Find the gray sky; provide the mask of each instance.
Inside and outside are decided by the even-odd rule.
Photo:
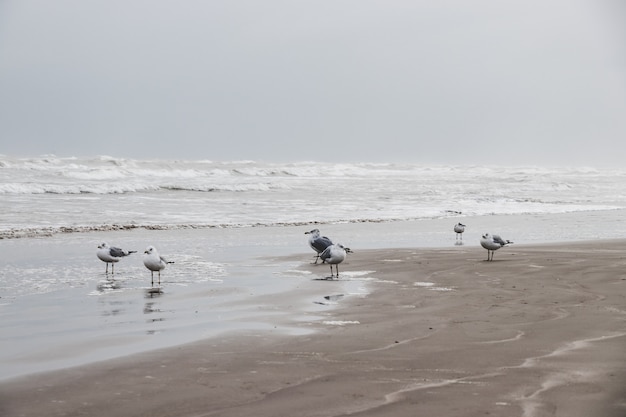
[[[485,164],[602,165],[623,166],[626,153],[626,2],[619,0],[299,0],[88,0],[0,0],[0,153],[19,156],[53,153],[62,156],[107,155],[138,158],[249,159],[280,162],[305,160]]]

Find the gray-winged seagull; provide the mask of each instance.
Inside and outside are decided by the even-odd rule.
[[[320,258],[320,254],[328,247],[334,243],[328,237],[320,235],[320,231],[317,229],[312,230],[304,233],[310,235],[308,242],[310,246],[317,254],[315,263],[316,265],[319,258]]]
[[[492,261],[494,252],[502,247],[514,243],[508,240],[504,240],[498,235],[490,235],[489,233],[485,233],[480,240],[480,243],[482,247],[488,250],[488,256],[487,261]]]
[[[352,251],[340,244],[334,244],[327,247],[320,255],[321,259],[330,265],[331,273],[331,279],[334,277],[333,272],[333,265],[335,265],[336,273],[337,278],[339,278],[338,268],[338,264],[344,261],[347,253],[352,253]]]
[[[462,241],[462,233],[464,232],[466,225],[463,224],[459,222],[454,227],[454,231],[456,234],[456,238],[458,241],[459,237]]]
[[[99,259],[106,263],[106,273],[108,273],[108,266],[110,262],[112,269],[112,273],[114,273],[114,264],[118,262],[122,258],[137,252],[135,251],[128,251],[121,249],[117,247],[111,247],[108,243],[104,242],[98,245],[97,256]]]

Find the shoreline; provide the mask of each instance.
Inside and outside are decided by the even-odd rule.
[[[606,238],[613,239],[621,237],[621,233],[609,233],[617,226],[621,226],[621,219],[626,208],[615,207],[610,209],[595,209],[559,212],[555,213],[521,213],[482,215],[465,215],[460,212],[456,215],[415,218],[390,218],[335,221],[327,223],[318,221],[310,222],[305,221],[249,224],[172,224],[168,225],[131,223],[125,224],[105,224],[74,226],[51,226],[31,228],[16,228],[0,229],[0,241],[12,241],[22,239],[40,239],[71,235],[119,232],[179,232],[184,233],[192,231],[206,232],[237,231],[253,229],[270,230],[279,228],[290,229],[324,228],[343,230],[352,230],[356,227],[375,230],[387,226],[393,229],[408,224],[437,225],[445,224],[449,226],[459,221],[487,227],[501,227],[507,224],[506,219],[514,219],[511,230],[527,241],[537,242],[537,234],[526,234],[524,229],[515,229],[520,220],[526,223],[535,233],[537,225],[531,225],[529,221],[533,220],[542,227],[546,237],[539,237],[553,243],[566,243],[573,240],[583,240],[595,239],[597,231],[589,227],[589,221],[604,223],[600,229]],[[568,234],[567,222],[562,219],[569,219],[572,223],[571,228],[576,229],[576,233]],[[431,230],[426,225],[426,230],[434,237],[436,232],[442,232],[441,227]],[[441,239],[436,239],[435,248],[442,244]],[[450,227],[446,227],[444,232],[449,232]],[[562,231],[557,230],[559,226],[564,227]],[[425,247],[432,247],[426,243]]]
[[[231,332],[193,343],[54,372],[1,381],[0,412],[35,414],[144,415],[162,416],[229,415],[375,415],[475,415],[482,414],[533,416],[554,415],[585,416],[589,415],[622,416],[626,410],[624,386],[626,379],[625,285],[626,239],[515,245],[497,251],[493,262],[485,262],[486,251],[479,247],[368,249],[351,254],[339,269],[347,282],[375,287],[371,293],[343,298],[314,320],[295,322],[294,326],[316,331],[291,336],[265,329]],[[277,298],[271,293],[260,298],[271,317]],[[319,282],[329,295],[340,295],[335,282]],[[300,254],[274,258],[280,263],[301,260]],[[301,264],[300,269],[318,275],[319,266]],[[292,317],[283,314],[277,323],[293,322]],[[374,271],[367,275],[349,276],[353,271]]]

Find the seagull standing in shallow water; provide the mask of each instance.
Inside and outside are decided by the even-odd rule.
[[[331,274],[330,278],[332,279],[334,277],[333,272],[333,265],[335,265],[336,273],[337,278],[339,278],[338,268],[338,264],[344,261],[347,253],[352,253],[352,251],[340,244],[334,244],[327,247],[320,255],[321,259],[329,264],[330,264]]]
[[[481,246],[488,250],[488,257],[487,261],[492,261],[494,252],[502,247],[514,243],[508,240],[504,240],[498,235],[491,235],[487,233],[482,236],[480,242]]]
[[[459,237],[462,241],[462,234],[464,231],[466,226],[463,224],[459,222],[454,227],[454,232],[456,232],[456,237],[458,241]]]
[[[104,242],[98,245],[97,256],[99,259],[106,263],[106,272],[108,275],[108,266],[110,262],[112,269],[112,275],[114,272],[114,264],[118,262],[122,258],[136,252],[137,251],[129,251],[123,250],[117,247],[111,247],[108,243]]]
[[[329,238],[324,236],[320,236],[320,232],[318,229],[314,229],[304,234],[310,234],[308,242],[310,246],[313,250],[317,252],[315,263],[316,265],[321,253],[328,247],[334,243]]]
[[[152,285],[154,284],[153,277],[154,272],[157,271],[158,273],[158,283],[160,286],[160,271],[165,268],[167,264],[175,263],[167,260],[159,255],[155,247],[153,246],[148,246],[144,253],[145,253],[143,261],[146,268],[151,271]]]

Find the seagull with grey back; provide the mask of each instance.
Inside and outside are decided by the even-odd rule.
[[[117,247],[111,247],[108,243],[104,242],[98,245],[98,249],[96,254],[99,259],[106,263],[106,272],[108,275],[108,265],[111,264],[112,274],[114,273],[114,264],[124,257],[137,252],[135,251],[128,251],[121,249]]]
[[[480,243],[483,248],[487,249],[488,253],[487,261],[493,261],[493,255],[495,251],[505,246],[514,243],[510,241],[502,239],[499,235],[490,235],[489,233],[485,233],[480,240]]]
[[[335,265],[337,280],[339,277],[338,268],[338,264],[342,262],[346,259],[346,253],[352,253],[351,248],[347,248],[340,244],[334,244],[327,247],[320,255],[321,259],[330,265],[331,273],[330,279],[334,278],[333,271],[333,265]]]
[[[317,228],[312,230],[304,233],[310,235],[308,242],[310,246],[317,254],[315,264],[317,264],[317,262],[320,258],[320,254],[333,243],[328,237],[320,235],[320,232]]]
[[[454,227],[454,231],[456,234],[456,239],[459,240],[459,239],[462,240],[462,235],[465,229],[466,225],[463,224],[459,222]]]

